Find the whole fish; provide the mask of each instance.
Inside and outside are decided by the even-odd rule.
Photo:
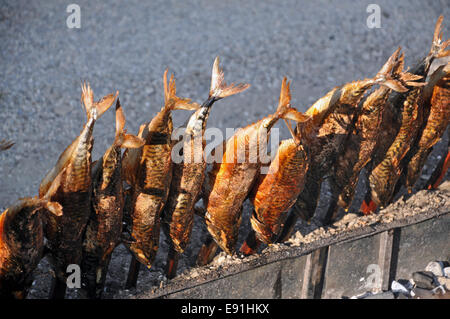
[[[424,129],[419,140],[416,148],[414,154],[408,164],[406,178],[406,185],[408,192],[412,193],[412,188],[416,182],[427,159],[434,145],[440,140],[449,124],[450,118],[450,62],[443,68],[439,68],[431,77],[429,83],[433,86],[432,95],[430,101],[430,112]],[[442,174],[446,174],[444,170]]]
[[[267,244],[271,244],[277,239],[286,219],[288,210],[292,207],[304,186],[306,173],[309,165],[309,157],[307,153],[306,148],[302,143],[302,138],[310,130],[305,129],[313,119],[298,112],[294,114],[298,124],[296,132],[291,128],[290,123],[286,122],[293,138],[284,140],[280,144],[274,159],[270,164],[267,174],[260,174],[257,181],[250,194],[249,198],[254,207],[254,210],[250,220],[252,228],[240,251],[246,255],[254,253],[260,242]]]
[[[62,213],[62,208],[57,202],[51,202],[46,199],[29,198],[25,198],[20,200],[12,206],[5,210],[0,216],[0,299],[25,299],[31,286],[33,279],[32,273],[43,256],[44,246],[44,221],[42,217],[43,210],[60,217]]]
[[[264,118],[257,122],[235,132],[235,134],[222,145],[215,149],[216,154],[223,148],[222,160],[213,164],[212,170],[207,173],[204,185],[203,196],[206,210],[205,219],[208,231],[214,241],[208,239],[201,249],[197,260],[198,264],[205,264],[210,262],[217,245],[228,254],[232,255],[236,244],[238,231],[241,220],[242,204],[247,197],[259,173],[262,159],[261,155],[266,154],[268,140],[271,128],[281,118],[290,118],[297,111],[290,107],[289,85],[284,77],[282,84],[278,107],[276,112]]]
[[[113,103],[118,93],[107,95],[98,102],[94,102],[94,95],[89,85],[83,84],[82,89],[82,99],[87,115],[87,121],[80,134],[61,155],[56,164],[48,173],[40,184],[39,193],[40,198],[47,197],[52,201],[58,202],[63,208],[63,216],[57,216],[47,213],[48,220],[46,224],[45,234],[48,239],[48,247],[51,253],[51,262],[54,268],[56,278],[54,280],[50,294],[51,298],[64,298],[66,287],[66,269],[69,264],[81,264],[83,235],[90,215],[92,187],[91,170],[91,152],[93,145],[93,139],[92,135],[95,122]]]
[[[300,194],[294,206],[285,223],[284,228],[277,241],[282,242],[287,240],[291,234],[298,218],[308,220],[314,215],[320,195],[321,186],[324,176],[331,171],[331,169],[338,154],[342,152],[343,145],[353,127],[355,121],[360,111],[360,102],[368,90],[377,84],[389,87],[397,87],[398,83],[391,78],[389,72],[384,65],[377,74],[372,78],[351,82],[334,88],[312,105],[305,113],[313,118],[312,121],[315,133],[310,135],[308,146],[308,152],[310,155],[310,165],[306,177],[305,185],[307,185]]]
[[[390,182],[394,182],[398,185],[383,185],[388,182],[381,179],[381,163],[386,160],[384,165],[385,175],[391,174],[387,171],[387,164],[390,160],[386,158],[388,150],[392,147],[394,142],[398,135],[402,124],[404,105],[410,94],[419,94],[418,99],[419,107],[415,124],[412,128],[415,132],[404,132],[408,134],[412,133],[405,149],[398,150],[408,152],[417,142],[426,119],[430,110],[429,105],[422,96],[423,88],[419,87],[407,93],[394,92],[392,93],[385,111],[380,128],[381,133],[377,141],[371,162],[367,166],[369,179],[375,169],[379,167],[378,177],[372,177],[373,181],[379,180],[380,186],[372,185],[375,187],[382,187],[386,189],[379,192],[389,199],[384,198],[385,206],[390,199],[395,197],[396,191],[400,190],[401,179],[397,175],[403,173],[410,157],[403,154],[397,152],[396,161],[401,159],[402,163],[395,163],[396,167],[396,171]],[[422,77],[421,83],[415,85],[425,85],[425,81],[433,61],[444,53],[448,43],[442,41],[441,25],[442,27],[443,16],[440,16],[435,25],[433,39],[429,53],[416,64],[409,72],[410,73]],[[381,201],[371,198],[376,192],[370,185],[360,209],[365,214],[369,214],[377,209]]]
[[[125,121],[125,117],[119,99],[117,99],[116,106],[116,129],[115,138],[112,145],[108,148],[103,156],[93,165],[92,176],[93,191],[91,216],[87,225],[83,243],[83,260],[81,265],[82,275],[82,286],[86,293],[88,298],[100,298],[102,293],[111,256],[114,249],[119,242],[122,230],[122,226],[124,199],[124,194],[121,169],[122,156],[121,152],[121,148],[138,148],[144,146],[144,141],[136,136],[128,134],[124,131]]]
[[[171,153],[173,144],[171,138],[173,126],[171,112],[176,109],[193,110],[198,109],[199,105],[187,99],[182,99],[176,96],[176,85],[172,74],[169,85],[167,85],[167,69],[163,75],[164,89],[164,105],[161,110],[150,122],[141,126],[138,136],[145,141],[144,147],[134,149],[129,149],[124,153],[122,165],[124,178],[128,184],[132,187],[129,212],[130,222],[127,226],[129,237],[124,243],[133,255],[133,260],[129,275],[137,276],[140,262],[150,268],[155,258],[159,246],[160,228],[160,215],[166,202],[172,177],[172,166]],[[127,281],[127,287],[135,285],[135,282]]]
[[[399,48],[389,59],[384,66],[387,73],[391,73],[392,81],[397,81],[397,84],[390,87],[382,86],[370,94],[363,102],[361,112],[357,119],[353,131],[349,136],[343,149],[343,152],[339,153],[332,172],[330,181],[333,195],[332,198],[337,196],[337,204],[341,207],[347,210],[352,201],[361,171],[371,159],[379,134],[381,133],[380,128],[385,108],[392,90],[399,90],[403,92],[405,88],[404,85],[409,85],[422,77],[416,76],[402,71],[404,57]]]
[[[170,250],[168,256],[166,274],[168,278],[172,278],[176,275],[177,263],[180,254],[183,253],[189,241],[192,229],[194,218],[194,206],[198,199],[205,176],[206,162],[203,154],[206,143],[204,137],[207,121],[212,105],[217,101],[223,98],[242,92],[248,88],[248,84],[227,85],[224,80],[224,75],[219,66],[219,60],[218,56],[215,60],[212,72],[211,86],[208,98],[201,106],[190,118],[187,123],[184,136],[179,139],[177,143],[183,143],[182,149],[184,161],[180,163],[173,163],[172,178],[168,199],[163,212],[162,224],[169,241]]]

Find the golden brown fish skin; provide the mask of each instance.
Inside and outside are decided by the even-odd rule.
[[[278,236],[286,219],[288,210],[292,207],[304,186],[306,173],[309,165],[309,160],[306,150],[300,143],[296,143],[293,139],[283,140],[279,147],[275,158],[272,162],[268,174],[260,176],[250,196],[250,200],[254,206],[254,212],[251,218],[251,225],[259,240],[267,244],[273,243]],[[275,170],[273,174],[271,168]]]
[[[205,199],[206,210],[205,219],[208,230],[214,239],[225,252],[231,255],[233,254],[241,219],[241,207],[249,192],[251,187],[259,173],[260,164],[256,159],[253,163],[248,160],[242,163],[237,163],[237,149],[245,146],[245,155],[247,160],[249,155],[248,140],[254,139],[260,134],[261,130],[269,129],[274,123],[274,117],[270,116],[236,132],[234,136],[227,142],[222,161],[222,163],[214,163],[212,171],[209,171],[206,178],[209,180],[205,183],[211,183],[212,189]],[[226,154],[234,152],[233,162],[227,164]],[[270,127],[266,125],[273,123]]]
[[[224,80],[224,75],[219,66],[219,58],[217,57],[213,66],[211,86],[208,98],[202,105],[190,118],[187,124],[183,141],[183,149],[184,161],[180,163],[173,163],[173,173],[168,200],[164,210],[163,219],[163,224],[167,234],[170,238],[174,249],[179,253],[183,253],[189,241],[194,219],[194,206],[199,197],[205,176],[206,162],[203,154],[206,143],[204,137],[207,122],[212,105],[220,99],[242,92],[248,88],[248,84],[227,85]]]
[[[132,196],[133,208],[130,213],[132,223],[131,234],[134,241],[130,245],[130,249],[138,260],[142,263],[150,267],[154,260],[159,245],[160,223],[160,214],[167,197],[172,174],[171,165],[171,143],[170,138],[172,131],[172,119],[169,108],[164,108],[147,126],[143,136],[145,143],[142,149],[142,154],[140,158],[139,168],[137,173],[138,179]]]
[[[83,261],[81,266],[82,272],[82,285],[89,298],[100,298],[102,293],[107,271],[113,250],[119,242],[122,230],[122,226],[124,199],[124,194],[121,170],[121,165],[122,159],[121,148],[137,148],[143,146],[144,141],[132,135],[127,134],[124,130],[125,120],[119,99],[116,104],[116,135],[113,144],[108,148],[103,156],[95,164],[92,170],[92,181],[93,187],[91,216],[87,225],[83,245]]]
[[[81,264],[82,254],[82,237],[90,215],[92,186],[91,179],[91,154],[93,143],[92,132],[96,121],[113,103],[117,95],[109,95],[98,102],[93,103],[93,94],[89,86],[84,85],[82,99],[86,108],[88,120],[80,134],[68,148],[63,152],[54,168],[47,174],[40,186],[40,197],[47,197],[52,201],[58,202],[63,208],[63,216],[57,216],[50,214],[46,214],[47,219],[45,230],[45,234],[48,240],[48,247],[51,253],[51,261],[55,270],[56,279],[54,289],[51,293],[52,298],[62,298],[66,284],[66,269],[69,264]]]
[[[410,193],[417,180],[432,148],[441,138],[445,132],[450,120],[450,75],[443,78],[435,85],[431,99],[431,105],[429,115],[426,124],[419,141],[417,149],[415,153],[408,164],[406,179],[406,187]]]
[[[15,204],[4,211],[0,216],[0,299],[25,299],[31,286],[33,279],[32,273],[43,256],[44,244],[44,227],[42,213],[44,209],[50,209],[55,214],[62,214],[62,207],[57,203],[52,203],[45,199],[29,198],[25,198],[20,200]]]
[[[233,255],[241,219],[242,204],[247,197],[259,173],[261,162],[261,158],[254,149],[250,149],[251,146],[258,148],[260,154],[266,154],[267,145],[266,141],[260,143],[263,136],[269,138],[271,127],[281,118],[285,118],[292,112],[297,112],[290,105],[289,82],[284,78],[282,84],[278,108],[276,112],[253,124],[239,130],[226,142],[221,163],[215,162],[211,170],[206,175],[203,194],[206,211],[205,218],[207,229],[218,245],[228,254]],[[239,153],[245,153],[245,158],[239,158]]]
[[[164,75],[165,99],[165,105],[157,115],[141,131],[140,137],[146,142],[143,147],[127,151],[123,158],[125,170],[124,175],[127,181],[132,186],[130,218],[132,222],[130,226],[131,242],[125,243],[138,261],[150,268],[156,256],[159,244],[160,226],[160,215],[168,196],[169,188],[172,177],[172,168],[171,153],[172,145],[171,136],[173,127],[171,113],[173,109],[181,108],[188,109],[198,108],[198,105],[187,99],[181,99],[176,96],[175,80],[171,76],[170,85],[167,89],[167,69]]]

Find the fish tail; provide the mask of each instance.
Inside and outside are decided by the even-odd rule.
[[[300,112],[293,108],[290,103],[291,99],[290,86],[290,82],[287,82],[287,78],[284,76],[282,83],[277,111],[278,117],[288,120],[293,120],[300,123],[308,121],[311,117]]]
[[[167,83],[167,79],[168,69],[166,69],[163,76],[164,90],[164,96],[165,108],[169,108],[171,110],[176,110],[180,109],[187,110],[196,110],[200,108],[200,104],[191,101],[191,99],[185,98],[181,98],[176,96],[176,86],[175,81],[173,73],[170,78],[169,83]]]
[[[88,121],[92,118],[96,120],[107,110],[111,107],[119,92],[117,90],[116,94],[108,94],[98,101],[94,103],[94,94],[91,88],[89,83],[84,82],[81,87],[82,89],[81,100],[84,106]]]
[[[125,123],[126,121],[124,113],[119,99],[117,99],[116,104],[116,128],[115,139],[114,144],[120,147],[125,148],[138,148],[144,146],[145,142],[142,138],[135,136],[131,134],[126,134],[126,130],[124,130]]]
[[[62,216],[63,214],[63,209],[61,205],[57,202],[49,201],[45,201],[44,206],[49,212],[56,216]]]
[[[450,44],[450,40],[447,40],[443,42],[443,34],[442,29],[443,15],[440,15],[436,23],[434,33],[433,40],[429,55],[431,57],[439,58],[443,57],[448,56],[450,55],[450,50],[446,50],[446,49]]]
[[[216,57],[213,66],[212,72],[211,85],[209,95],[210,98],[214,98],[216,100],[224,98],[242,92],[248,88],[251,84],[244,83],[240,83],[236,84],[232,83],[229,85],[227,85],[224,79],[224,74],[222,70],[219,65],[219,57]]]
[[[284,77],[282,81],[282,82],[277,110],[277,114],[279,118],[283,117],[288,113],[291,108],[290,106],[291,98],[290,85],[290,81],[288,82],[286,77]]]
[[[386,62],[382,67],[374,78],[375,82],[392,90],[403,93],[409,90],[406,86],[419,86],[423,85],[421,82],[413,82],[423,78],[420,76],[416,75],[403,71],[404,63],[404,55],[402,52],[400,55],[401,47],[399,47],[389,58]]]

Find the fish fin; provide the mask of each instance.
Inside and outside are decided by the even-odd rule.
[[[125,148],[137,148],[142,147],[146,142],[140,137],[135,136],[131,134],[126,134],[126,130],[124,130],[125,123],[126,121],[124,113],[119,99],[117,99],[116,106],[116,129],[115,144],[120,147]],[[142,134],[142,131],[146,125],[142,125],[140,130],[140,134]]]
[[[121,135],[123,135],[124,128],[126,120],[125,119],[124,113],[120,102],[120,99],[117,99],[116,104],[116,130],[115,135],[116,133],[116,138]]]
[[[62,216],[63,214],[63,207],[57,202],[51,201],[47,201],[45,204],[45,208],[51,213],[56,216]]]
[[[169,79],[169,84],[167,84],[167,76],[168,70],[166,69],[163,76],[164,88],[164,97],[165,107],[169,107],[172,110],[181,110],[179,109],[188,110],[196,110],[200,108],[200,104],[191,101],[191,99],[185,98],[181,98],[176,96],[176,85],[173,73]]]
[[[437,43],[442,37],[442,31],[441,33],[443,18],[444,18],[443,15],[440,15],[437,20],[435,26],[433,38],[433,43]]]
[[[391,55],[379,71],[377,75],[385,75],[389,74],[394,73],[400,68],[400,72],[403,68],[403,57],[402,59],[403,54],[400,56],[401,47],[398,47],[396,51]]]
[[[392,80],[386,80],[382,82],[379,84],[387,87],[392,90],[403,93],[408,91],[408,89],[402,85],[400,81]]]
[[[295,108],[289,107],[283,115],[282,118],[286,120],[291,120],[301,123],[308,121],[311,119],[311,116],[306,115],[296,110]]]
[[[87,118],[89,118],[94,104],[94,95],[89,83],[85,82],[83,82],[81,86],[82,93],[81,94],[81,100],[83,106],[84,104],[85,113],[86,111]]]
[[[143,137],[143,133],[145,129],[146,125],[147,126],[146,124],[142,124],[139,128],[138,134],[137,136],[141,138]]]
[[[123,141],[120,146],[124,148],[139,148],[143,146],[144,146],[145,142],[142,138],[129,134],[125,134],[123,138]]]
[[[94,104],[97,111],[97,118],[98,118],[107,110],[111,107],[117,97],[119,93],[117,90],[115,94],[109,94],[105,96],[100,100]]]
[[[311,121],[312,121],[313,117],[304,114],[298,111],[294,108],[289,108],[289,109],[282,118],[283,118],[287,126],[292,137],[297,144],[300,142],[301,135],[302,129],[299,129]],[[292,120],[297,122],[297,127],[295,131],[292,128],[291,123],[287,120]]]
[[[450,44],[450,40],[449,40],[442,42],[443,34],[442,29],[443,15],[440,15],[436,23],[434,32],[432,45],[428,57],[433,58],[438,58],[448,56],[450,55],[450,51],[445,51],[445,50]]]
[[[88,120],[92,117],[96,120],[111,106],[118,95],[118,90],[115,95],[111,94],[105,96],[97,102],[94,102],[94,94],[91,88],[89,83],[84,82],[82,85],[82,89],[81,100],[85,110]]]
[[[240,83],[236,84],[232,83],[229,85],[227,85],[224,79],[224,74],[222,70],[219,65],[219,57],[216,57],[213,65],[211,81],[211,85],[209,95],[210,98],[220,99],[223,98],[240,93],[250,87],[250,84],[244,83]]]
[[[15,143],[12,141],[8,141],[3,139],[3,140],[0,141],[0,151],[3,151],[8,149],[12,147]]]
[[[280,92],[279,101],[277,109],[277,113],[279,117],[284,117],[285,114],[291,109],[290,106],[291,97],[290,88],[290,82],[287,82],[287,78],[285,76],[282,81],[281,89]]]
[[[424,86],[423,82],[413,82],[421,79],[424,77],[417,75],[413,74],[403,71],[404,65],[404,55],[402,52],[400,55],[400,46],[391,56],[385,64],[380,70],[374,79],[380,84],[392,90],[403,93],[409,90],[406,86]]]
[[[284,121],[291,135],[294,140],[295,142],[297,138],[297,137],[292,127],[290,122],[286,119],[284,119]],[[280,143],[281,145],[281,142]]]

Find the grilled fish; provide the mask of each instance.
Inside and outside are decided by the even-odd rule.
[[[250,194],[250,200],[254,207],[253,213],[251,217],[251,222],[252,230],[240,250],[243,254],[248,255],[254,252],[260,242],[271,244],[277,239],[286,219],[288,210],[292,207],[304,186],[306,173],[308,169],[309,159],[306,149],[302,144],[302,138],[308,130],[302,129],[309,125],[313,118],[304,115],[299,112],[294,115],[298,124],[296,132],[291,128],[290,123],[286,122],[293,138],[284,140],[280,144],[275,157],[269,166],[268,173],[264,175],[260,174],[257,181]]]
[[[122,226],[124,199],[124,194],[121,170],[121,161],[122,156],[121,152],[121,148],[138,148],[144,146],[144,141],[140,138],[126,133],[124,129],[125,123],[125,117],[119,99],[117,99],[116,106],[116,131],[115,138],[112,145],[108,148],[103,156],[93,165],[92,174],[93,191],[91,216],[87,225],[83,245],[83,259],[81,267],[82,271],[82,287],[86,292],[88,298],[100,298],[102,293],[112,252],[120,240],[120,236],[122,231]]]
[[[12,206],[5,210],[0,216],[0,299],[22,299],[26,298],[28,291],[31,286],[33,280],[32,273],[43,256],[44,246],[44,221],[42,217],[43,210],[60,217],[62,213],[62,208],[57,202],[51,202],[46,199],[29,198],[25,198],[20,200]]]
[[[216,244],[208,240],[211,245],[205,245],[201,248],[198,260],[199,264],[209,263],[212,256],[211,251],[219,246],[228,254],[233,255],[241,219],[242,204],[247,197],[259,173],[261,162],[261,155],[266,153],[268,140],[271,128],[281,118],[290,118],[297,111],[290,107],[289,85],[284,77],[282,84],[278,107],[276,112],[264,118],[257,122],[237,131],[225,144],[221,163],[217,162],[213,164],[212,170],[207,173],[204,185],[203,196],[206,210],[205,219],[208,231],[213,238]]]
[[[48,247],[51,253],[51,260],[56,276],[51,293],[51,298],[64,298],[66,287],[66,269],[69,264],[81,264],[82,254],[82,237],[90,215],[91,201],[91,152],[93,145],[93,139],[92,135],[95,122],[113,103],[118,93],[107,95],[98,102],[94,102],[94,95],[89,85],[83,84],[82,89],[82,99],[87,115],[87,121],[80,134],[61,155],[56,164],[48,173],[40,184],[39,193],[40,198],[47,197],[52,201],[58,202],[63,208],[63,216],[57,216],[50,214],[45,214],[48,218],[45,229],[45,234],[48,239]]]
[[[411,91],[407,93],[392,92],[385,110],[380,128],[381,133],[377,141],[375,149],[370,162],[367,166],[369,179],[375,168],[379,166],[384,161],[389,149],[393,144],[399,133],[403,118],[402,113],[404,109],[404,103],[410,94],[416,94]],[[448,43],[442,41],[441,27],[444,16],[440,16],[435,25],[433,40],[431,46],[429,53],[416,64],[409,72],[418,76],[422,76],[422,84],[425,85],[425,81],[430,68],[434,60],[442,55]],[[422,90],[424,89],[419,87],[419,102],[420,106],[414,129],[416,130],[408,143],[410,148],[416,144],[425,120],[428,116],[429,110],[429,105],[422,96]],[[369,188],[360,209],[365,214],[369,214],[377,209],[379,201],[373,200],[372,196],[374,192],[372,187]],[[400,183],[399,178],[396,177],[392,179],[397,181],[397,185],[392,186],[388,186],[389,191],[383,191],[386,197],[393,198]],[[402,163],[395,164],[398,166],[397,173],[400,174],[406,169],[402,169],[408,161],[409,155],[396,154],[403,159]],[[388,194],[390,190],[392,193]]]
[[[343,146],[349,133],[353,128],[354,123],[360,111],[360,102],[367,91],[372,87],[377,84],[402,90],[402,88],[398,87],[398,82],[392,79],[386,66],[383,66],[377,74],[372,78],[351,82],[334,88],[312,105],[304,114],[312,116],[312,130],[316,133],[309,134],[308,140],[305,140],[310,158],[310,165],[306,177],[305,185],[307,185],[300,194],[286,222],[283,230],[278,239],[279,243],[285,241],[290,237],[296,222],[299,217],[304,220],[308,220],[313,216],[316,209],[320,194],[321,186],[324,176],[330,172],[338,153],[339,155],[342,151]]]
[[[421,77],[410,74],[402,71],[404,57],[399,48],[389,59],[385,64],[386,72],[391,73],[392,81],[398,81],[397,85],[394,85],[390,87],[382,86],[373,92],[364,100],[360,114],[357,119],[353,132],[349,136],[344,147],[343,152],[339,153],[331,175],[331,185],[334,198],[338,193],[337,204],[347,210],[353,198],[356,186],[358,182],[360,172],[370,160],[380,132],[380,127],[387,102],[392,89],[397,90],[404,91],[404,85],[410,85]]]
[[[412,188],[420,175],[422,169],[433,147],[442,137],[450,121],[450,62],[445,67],[437,70],[431,77],[429,83],[433,88],[432,95],[430,101],[430,112],[424,129],[419,140],[416,148],[414,154],[408,164],[406,178],[406,185],[408,192],[412,192]]]
[[[192,229],[194,218],[194,206],[198,199],[205,176],[206,162],[203,155],[205,144],[204,134],[206,127],[208,117],[212,106],[215,102],[225,97],[239,93],[249,88],[248,84],[227,85],[224,80],[224,75],[219,66],[219,58],[217,57],[214,63],[212,74],[211,86],[208,98],[194,114],[190,118],[186,126],[185,135],[179,139],[178,143],[183,143],[182,149],[184,161],[180,163],[173,163],[172,180],[168,200],[163,213],[162,225],[170,243],[170,249],[166,271],[168,278],[173,278],[176,273],[177,263],[179,254],[183,253],[189,241]]]
[[[144,147],[126,150],[123,157],[122,167],[125,180],[132,187],[131,196],[131,209],[129,213],[131,222],[127,227],[130,238],[124,243],[139,262],[150,268],[155,258],[159,246],[160,226],[160,215],[167,199],[172,175],[172,166],[171,155],[172,143],[171,138],[173,126],[171,114],[172,110],[178,109],[193,110],[198,109],[199,105],[187,99],[182,99],[176,96],[176,85],[172,74],[169,85],[167,85],[167,69],[163,76],[164,86],[164,105],[161,110],[150,122],[141,126],[139,135],[145,142]]]

